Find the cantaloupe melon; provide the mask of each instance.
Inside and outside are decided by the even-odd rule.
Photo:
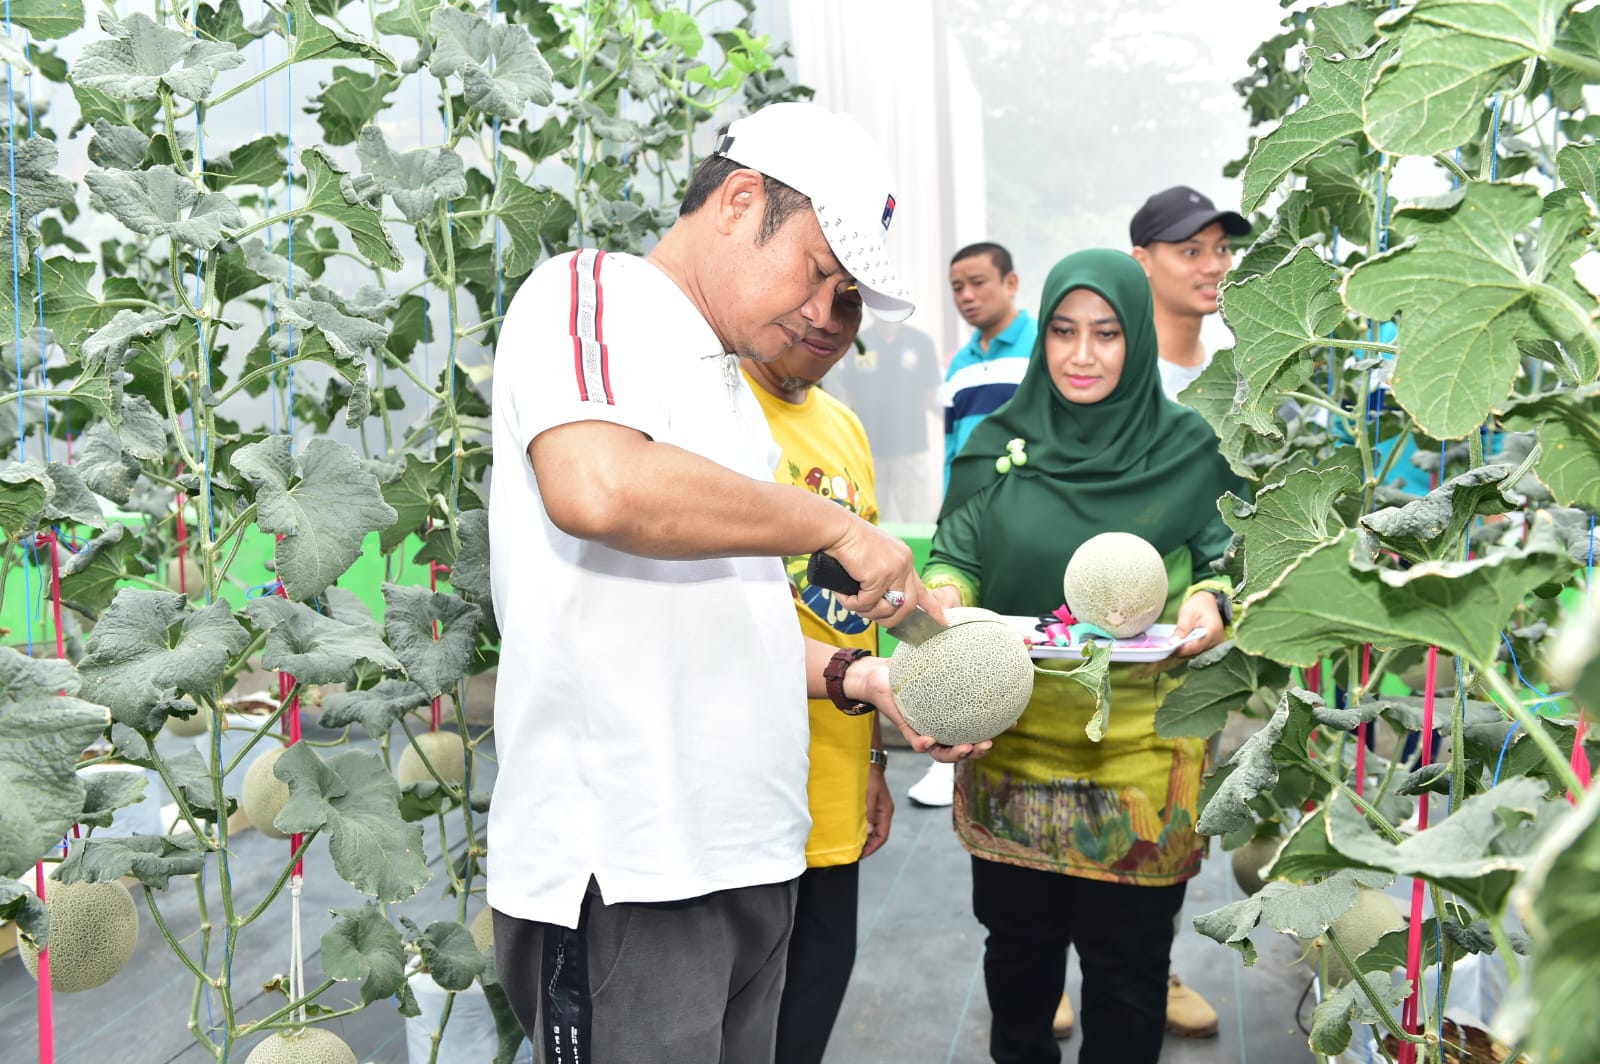
[[[901,642],[890,660],[890,682],[907,724],[917,731],[948,745],[980,742],[995,737],[1017,721],[1032,695],[1034,670],[1026,647],[1018,633],[991,611],[975,607],[954,607],[944,611],[952,627],[917,646]]]
[[[1231,861],[1234,878],[1245,895],[1253,895],[1265,885],[1260,871],[1272,861],[1281,842],[1277,836],[1257,836],[1232,852]]]
[[[172,735],[182,737],[191,737],[206,733],[207,727],[207,719],[210,712],[202,707],[187,717],[182,717],[175,715],[168,715],[165,724],[165,730]]]
[[[52,989],[62,992],[77,992],[97,988],[111,979],[127,964],[138,941],[138,912],[129,890],[118,881],[96,882],[52,883],[46,889],[46,905],[49,915],[48,948]],[[19,943],[23,961],[31,976],[38,979],[38,951],[23,938]]]
[[[1407,922],[1396,900],[1380,890],[1359,888],[1356,902],[1351,909],[1336,919],[1330,928],[1345,951],[1360,968],[1360,957],[1371,950],[1384,935],[1405,927]],[[1315,944],[1327,952],[1327,971],[1330,984],[1347,983],[1354,977],[1338,954],[1320,936]]]
[[[357,1064],[357,1056],[342,1039],[324,1028],[309,1027],[296,1031],[275,1033],[257,1045],[246,1059],[245,1064]]]
[[[1160,617],[1167,599],[1167,574],[1160,554],[1149,542],[1131,533],[1109,532],[1094,536],[1077,547],[1065,570],[1062,582],[1066,604],[1077,621],[1088,622],[1121,639],[1139,635]]]
[[[243,782],[241,797],[241,806],[251,822],[262,834],[272,838],[288,838],[287,834],[276,827],[274,823],[276,817],[290,800],[289,786],[274,775],[273,766],[288,748],[274,744],[251,763]]]
[[[493,910],[486,905],[471,922],[468,928],[478,948],[482,951],[487,951],[491,949],[494,941],[493,926]]]
[[[417,752],[419,746],[439,778],[449,783],[461,783],[465,778],[464,745],[458,733],[451,731],[438,731],[418,734],[413,745],[407,747],[402,754],[397,767],[397,777],[401,789],[425,781],[434,783],[434,778]]]
[[[166,582],[170,590],[185,593],[189,601],[196,601],[204,597],[207,587],[203,567],[190,555],[185,555],[180,567],[179,559],[174,557],[168,563]]]

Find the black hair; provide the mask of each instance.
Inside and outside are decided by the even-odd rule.
[[[991,242],[980,242],[961,248],[951,259],[952,267],[956,262],[981,255],[987,255],[998,270],[1002,279],[1014,272],[1013,260],[1009,251],[999,244]]]
[[[782,182],[763,174],[765,205],[757,239],[758,244],[768,242],[789,218],[800,211],[811,207],[811,199]],[[713,155],[704,159],[696,168],[686,188],[680,205],[679,216],[684,217],[696,212],[726,180],[735,171],[749,168],[724,155]]]

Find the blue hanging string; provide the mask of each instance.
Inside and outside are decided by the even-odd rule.
[[[428,302],[430,288],[426,266],[424,267],[421,294],[424,304],[424,327],[420,341],[424,364],[423,381],[431,382],[431,365],[430,346],[427,339],[428,325],[431,321],[431,308]],[[419,146],[425,146],[426,110],[425,79],[418,77],[417,118],[418,140]],[[432,396],[425,396],[426,422],[430,427],[430,451],[435,451],[437,444],[437,432],[433,417],[435,413]]]
[[[294,159],[293,136],[294,104],[292,77],[293,65],[285,67],[286,155],[286,169],[288,176],[285,197],[285,211],[293,213],[293,167]],[[289,323],[285,328],[285,357],[288,362],[286,386],[286,427],[292,450],[294,431],[294,379],[295,327]],[[287,226],[287,255],[289,266],[286,272],[286,293],[289,300],[294,300],[294,247],[295,225],[292,219]],[[285,46],[287,50],[293,34],[292,16],[286,7],[283,13],[285,24]]]
[[[1331,401],[1335,398],[1337,378],[1336,360],[1338,355],[1337,349],[1329,347],[1327,351],[1328,366],[1327,393]],[[1340,232],[1338,227],[1334,226],[1332,230],[1331,253],[1331,263],[1336,269],[1339,265],[1339,252]]]
[[[1498,139],[1502,101],[1501,94],[1497,93],[1494,99],[1491,126],[1490,171],[1490,181],[1497,181],[1498,159]]]
[[[22,338],[20,286],[20,221],[17,190],[16,166],[14,68],[7,62],[8,109],[8,126],[7,131],[10,202],[13,314],[17,395],[18,462],[26,462],[25,415],[23,393]],[[13,36],[10,0],[5,0],[5,26],[8,39]]]
[[[269,362],[275,366],[278,357],[270,342],[277,332],[275,294],[276,286],[268,284],[267,289],[267,323],[266,332]],[[274,395],[269,404],[272,432],[275,436],[279,430],[279,404],[282,400],[277,374],[272,372],[268,376]],[[268,93],[266,84],[264,80],[258,88],[258,104],[260,127],[263,131],[270,130]],[[261,66],[266,70],[269,66],[267,52],[267,34],[258,40]],[[273,216],[273,203],[270,186],[263,189],[265,215],[269,218]],[[265,231],[265,240],[269,251],[274,247],[273,234],[274,226],[269,225]],[[287,161],[286,181],[292,181],[292,150]],[[262,3],[261,16],[266,18],[272,10]]]
[[[39,378],[42,389],[48,387],[47,367],[48,361],[48,349],[45,323],[42,278],[43,262],[43,249],[42,244],[34,251],[35,295],[36,318],[40,351]],[[30,68],[27,78],[28,102],[28,130],[30,138],[36,135],[34,95],[34,79],[32,68],[31,40],[24,40],[24,55]],[[51,461],[50,407],[47,401],[41,404],[43,416],[42,441],[46,465]],[[14,91],[11,86],[8,81],[8,91]]]

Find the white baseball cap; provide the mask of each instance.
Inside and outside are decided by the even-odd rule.
[[[915,306],[889,257],[885,241],[896,207],[893,176],[884,156],[865,129],[851,117],[804,102],[774,103],[730,124],[714,152],[791,187],[811,200],[818,222],[835,256],[854,280],[866,306],[884,321],[902,321],[911,314]]]

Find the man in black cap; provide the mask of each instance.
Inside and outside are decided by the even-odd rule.
[[[1135,214],[1129,227],[1133,256],[1142,264],[1151,284],[1160,359],[1159,365],[1164,391],[1173,399],[1200,374],[1211,359],[1201,340],[1203,318],[1218,311],[1218,287],[1232,263],[1231,238],[1250,233],[1249,222],[1237,212],[1218,210],[1212,200],[1188,186],[1176,186],[1152,195]]]

